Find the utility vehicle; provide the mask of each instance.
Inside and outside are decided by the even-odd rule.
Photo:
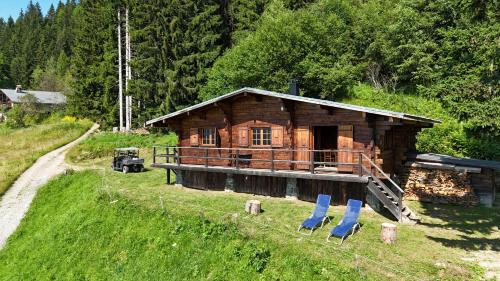
[[[134,172],[142,172],[144,169],[144,159],[139,157],[139,149],[134,147],[127,148],[115,148],[113,157],[112,168],[117,171],[122,171],[123,173]]]

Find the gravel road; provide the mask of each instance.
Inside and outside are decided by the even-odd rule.
[[[99,127],[96,123],[95,125],[83,135],[74,141],[46,154],[38,159],[31,167],[22,174],[8,190],[0,200],[0,250],[4,247],[8,238],[15,230],[28,210],[35,196],[38,189],[46,183],[53,177],[63,172],[67,167],[65,160],[65,154],[70,148],[84,139]]]

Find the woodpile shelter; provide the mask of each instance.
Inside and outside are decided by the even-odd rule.
[[[500,162],[465,158],[461,158],[437,154],[428,153],[424,154],[409,154],[405,167],[401,175],[401,183],[404,188],[406,198],[435,203],[445,203],[465,205],[476,205],[480,203],[487,206],[492,206],[496,199],[497,187],[497,171],[500,171]]]
[[[27,95],[31,95],[37,100],[35,101],[47,108],[49,108],[54,106],[66,104],[66,96],[59,92],[39,91],[27,90],[23,90],[19,85],[14,89],[0,89],[0,106],[5,106],[11,108],[16,104],[21,104],[28,101]]]
[[[195,188],[241,192],[274,196],[293,197],[314,202],[318,193],[332,194],[332,204],[345,204],[349,198],[380,202],[400,221],[413,217],[411,211],[402,204],[404,192],[392,178],[403,168],[409,152],[415,152],[416,135],[423,128],[431,127],[440,121],[420,116],[366,107],[251,88],[244,88],[146,122],[147,127],[167,127],[177,133],[180,142],[174,147],[155,147],[153,167],[164,168],[176,172],[176,183]]]

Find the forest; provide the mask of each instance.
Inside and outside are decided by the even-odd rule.
[[[134,97],[134,126],[141,126],[145,120],[185,107],[244,86],[286,92],[291,78],[298,79],[301,95],[345,102],[355,101],[368,106],[380,107],[380,101],[389,98],[386,109],[397,109],[396,104],[413,102],[420,114],[443,119],[443,123],[419,136],[420,147],[427,151],[488,159],[500,159],[500,2],[495,0],[441,1],[419,0],[203,0],[114,0],[68,0],[52,7],[44,15],[38,3],[31,3],[16,18],[0,19],[0,88],[10,88],[20,83],[25,88],[63,91],[70,99],[66,113],[99,121],[105,127],[116,126],[118,117],[118,92],[117,11],[129,10],[132,57],[132,78],[125,92]]]

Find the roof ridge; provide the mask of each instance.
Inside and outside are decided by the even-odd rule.
[[[148,121],[145,123],[147,125],[173,117],[205,106],[245,92],[293,100],[301,102],[307,102],[321,105],[334,107],[357,111],[398,118],[420,122],[433,123],[440,123],[440,120],[428,118],[428,117],[381,109],[361,106],[338,102],[308,97],[298,96],[250,87],[244,87],[239,89],[186,108],[177,111]]]

